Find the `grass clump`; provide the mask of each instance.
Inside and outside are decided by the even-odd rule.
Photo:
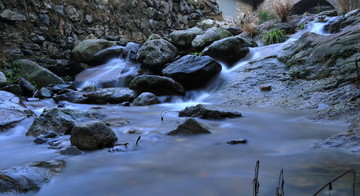
[[[267,21],[271,20],[276,19],[276,15],[272,13],[265,11],[260,11],[259,14],[259,24],[261,24]]]
[[[277,15],[281,21],[282,22],[288,22],[288,19],[287,19],[290,13],[292,8],[292,4],[287,0],[275,0],[273,4],[273,8],[275,12],[276,16]]]
[[[266,46],[267,45],[278,43],[284,42],[286,37],[286,34],[284,30],[278,29],[276,29],[265,33],[264,38]]]
[[[242,25],[243,30],[247,35],[248,37],[253,38],[258,34],[258,31],[252,23],[245,23],[243,24]]]

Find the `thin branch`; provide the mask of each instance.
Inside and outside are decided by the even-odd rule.
[[[351,172],[353,172],[353,196],[355,196],[355,191],[356,177],[356,173],[354,169],[351,169],[347,171],[334,179],[326,184],[321,188],[314,194],[312,195],[315,196],[316,196],[328,186],[332,188],[332,183],[336,181],[347,174]]]
[[[260,162],[258,161],[256,162],[255,171],[255,176],[253,180],[253,196],[258,196],[259,194],[259,189],[260,185],[258,180],[259,168]]]

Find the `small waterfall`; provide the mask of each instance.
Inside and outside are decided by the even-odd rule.
[[[76,87],[80,89],[90,85],[93,85],[99,88],[114,87],[124,87],[128,85],[129,80],[135,75],[137,70],[137,66],[129,61],[121,58],[116,58],[111,60],[106,64],[91,68],[89,68],[80,73],[76,76],[75,83]]]

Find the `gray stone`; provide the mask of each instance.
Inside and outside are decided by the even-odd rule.
[[[211,133],[206,126],[200,123],[194,119],[190,118],[191,119],[188,119],[183,123],[178,126],[177,129],[174,130],[168,133],[168,135],[174,136],[175,135],[194,135],[203,134],[207,134]]]
[[[0,13],[0,17],[3,19],[10,21],[25,21],[27,20],[25,16],[9,9],[6,9]]]
[[[97,112],[93,111],[82,111],[69,109],[51,108],[46,108],[43,112],[38,118],[36,118],[26,134],[28,136],[34,136],[36,137],[42,134],[45,134],[50,131],[54,132],[59,135],[69,134],[74,125],[77,123],[88,121],[92,121],[100,119],[104,117],[103,115]]]
[[[167,41],[163,39],[152,39],[154,40],[149,40],[144,43],[140,48],[137,54],[137,61],[139,62],[147,68],[155,70],[161,70],[165,65],[165,64],[170,62],[175,59],[175,58],[177,54],[177,48]]]
[[[101,65],[106,63],[110,60],[114,58],[120,58],[121,55],[124,48],[123,46],[113,46],[108,48],[107,48],[98,52],[95,54],[93,60],[95,65],[96,64]]]
[[[119,104],[123,102],[131,102],[136,96],[135,92],[134,91],[127,88],[115,87],[113,88],[109,88],[99,89],[92,93],[88,95],[90,99],[85,102],[89,103],[96,104],[104,104],[108,103],[115,104]]]
[[[182,117],[197,117],[205,119],[216,119],[235,118],[240,117],[242,116],[240,112],[233,108],[228,106],[219,106],[209,105],[197,104],[199,105],[187,107],[183,110],[179,112],[179,116]]]
[[[42,89],[41,87],[40,91],[39,89],[35,96],[39,98],[50,98],[52,95],[51,91],[48,89],[43,87]]]
[[[79,155],[83,153],[75,146],[70,146],[65,149],[60,151],[60,154],[63,155]]]
[[[31,192],[29,191],[35,192],[39,191],[41,187],[45,184],[50,182],[53,177],[59,174],[63,170],[65,166],[65,162],[61,160],[52,160],[50,161],[44,161],[31,163],[24,166],[14,167],[6,169],[1,169],[0,172],[1,176],[0,181],[0,193],[13,194]]]
[[[192,47],[200,49],[202,49],[211,44],[215,41],[228,37],[232,36],[232,34],[224,28],[220,27],[221,28],[211,28],[207,30],[204,34],[198,35],[195,38],[192,42]]]
[[[240,36],[236,36],[234,37],[230,37],[219,40],[214,42],[209,46],[204,49],[201,54],[202,55],[206,55],[211,57],[217,60],[225,63],[228,65],[232,65],[239,61],[239,60],[247,55],[249,51],[249,47],[255,47],[258,45],[257,44],[248,38],[247,38]]]
[[[136,61],[137,54],[141,46],[142,45],[133,42],[129,42],[129,44],[128,42],[122,52],[122,57],[126,59],[127,60]]]
[[[38,14],[38,18],[40,21],[41,22],[47,25],[50,25],[50,19],[48,15],[46,14]]]
[[[71,6],[67,6],[65,11],[67,15],[70,19],[71,21],[75,22],[79,22],[81,19],[81,14],[79,13],[79,9],[78,11],[75,7]]]
[[[169,36],[173,44],[181,48],[183,48],[187,49],[191,47],[191,44],[194,39],[197,35],[203,34],[204,32],[203,30],[197,27],[195,27],[185,30],[181,30],[173,31]]]
[[[162,76],[152,75],[145,75],[141,76],[138,76],[134,78],[131,82],[129,86],[129,88],[139,92],[137,93],[148,92],[154,93],[154,94],[159,96],[164,95],[184,95],[184,89],[182,85],[174,80],[170,78]]]
[[[1,87],[7,84],[7,79],[4,73],[2,72],[0,72],[0,87]]]
[[[187,89],[194,89],[202,87],[210,81],[220,72],[222,68],[220,64],[218,63],[212,58],[208,56],[201,56],[201,57],[194,55],[187,55],[170,64],[161,71],[166,76],[171,78],[180,83]]]
[[[157,96],[152,93],[148,92],[144,92],[139,95],[139,96],[134,99],[133,104],[133,105],[138,106],[143,106],[156,104],[160,103],[159,98],[158,100]]]
[[[101,149],[107,147],[113,147],[114,144],[117,140],[118,139],[114,132],[102,122],[98,121],[93,121],[95,122],[89,122],[75,125],[72,129],[71,132],[71,138],[70,136],[71,145],[73,145],[77,147],[82,150],[94,150]]]
[[[29,109],[24,106],[20,99],[20,98],[9,92],[4,91],[0,91],[0,132],[8,129],[12,127],[24,119],[29,117],[33,115],[33,112]]]
[[[23,78],[19,78],[17,82],[20,86],[22,90],[23,93],[22,94],[23,96],[32,97],[33,97],[37,90],[35,86],[25,79]]]
[[[89,40],[85,40],[78,43],[72,51],[72,56],[75,61],[80,62],[90,63],[91,65],[91,61],[93,60],[95,54],[107,48],[115,45],[117,43],[115,42],[109,41],[102,39],[87,39]]]
[[[43,67],[32,61],[26,59],[23,59],[13,62],[13,66],[17,66],[19,75],[24,78],[28,81],[34,84],[38,87],[45,87],[51,84],[63,84],[64,82],[62,79],[47,69]]]

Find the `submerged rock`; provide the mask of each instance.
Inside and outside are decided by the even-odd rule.
[[[170,64],[161,71],[164,75],[169,77],[180,83],[187,89],[194,89],[202,87],[210,81],[220,72],[222,68],[220,64],[216,62],[213,58],[206,56],[201,57],[194,55],[187,55]]]
[[[38,118],[36,118],[26,134],[28,136],[34,136],[36,137],[42,134],[46,134],[47,132],[52,131],[59,135],[69,134],[74,125],[81,122],[92,121],[100,119],[105,116],[94,111],[83,111],[68,109],[50,108],[46,108],[43,112]]]
[[[223,62],[229,65],[232,65],[244,57],[249,53],[249,47],[255,47],[258,45],[257,44],[248,38],[246,38],[241,36],[237,36],[235,37],[230,37],[226,38],[216,41],[202,51],[201,55],[206,55]]]
[[[35,162],[24,166],[14,167],[6,169],[0,169],[0,193],[13,193],[11,194],[19,193],[23,193],[31,191],[35,192],[40,190],[41,186],[45,184],[50,182],[51,179],[62,171],[65,166],[65,162],[61,160],[53,160],[47,161]]]
[[[10,128],[12,127],[24,119],[33,115],[33,112],[29,109],[24,106],[19,97],[9,92],[4,91],[0,91],[0,132]]]
[[[143,92],[145,93],[141,93],[138,97],[134,99],[133,104],[133,105],[138,106],[144,106],[156,104],[160,103],[159,98],[158,100],[157,96],[152,93],[148,92]]]
[[[133,79],[130,84],[130,89],[132,89],[138,92],[139,93],[145,92],[149,92],[154,93],[154,94],[159,96],[164,95],[183,95],[184,93],[184,89],[182,85],[174,80],[170,78],[162,76],[152,75],[145,75],[141,76],[138,76]]]
[[[206,126],[193,119],[189,118],[191,119],[188,119],[183,123],[178,126],[178,128],[168,133],[168,135],[192,135],[203,134],[207,134],[211,133]]]
[[[95,122],[91,122],[81,123],[74,126],[71,131],[71,138],[70,136],[71,145],[75,146],[80,149],[83,150],[94,150],[101,149],[107,147],[113,147],[114,143],[116,142],[118,138],[112,130],[112,129],[105,125],[105,123],[98,121],[93,121]]]
[[[80,155],[82,152],[75,146],[70,146],[65,149],[63,150],[60,150],[60,154],[63,155]]]
[[[234,109],[224,106],[223,107],[219,106],[208,105],[198,104],[199,105],[187,107],[183,110],[179,112],[179,116],[182,117],[184,116],[189,117],[197,117],[205,119],[218,119],[233,118],[242,117],[241,113]]]

